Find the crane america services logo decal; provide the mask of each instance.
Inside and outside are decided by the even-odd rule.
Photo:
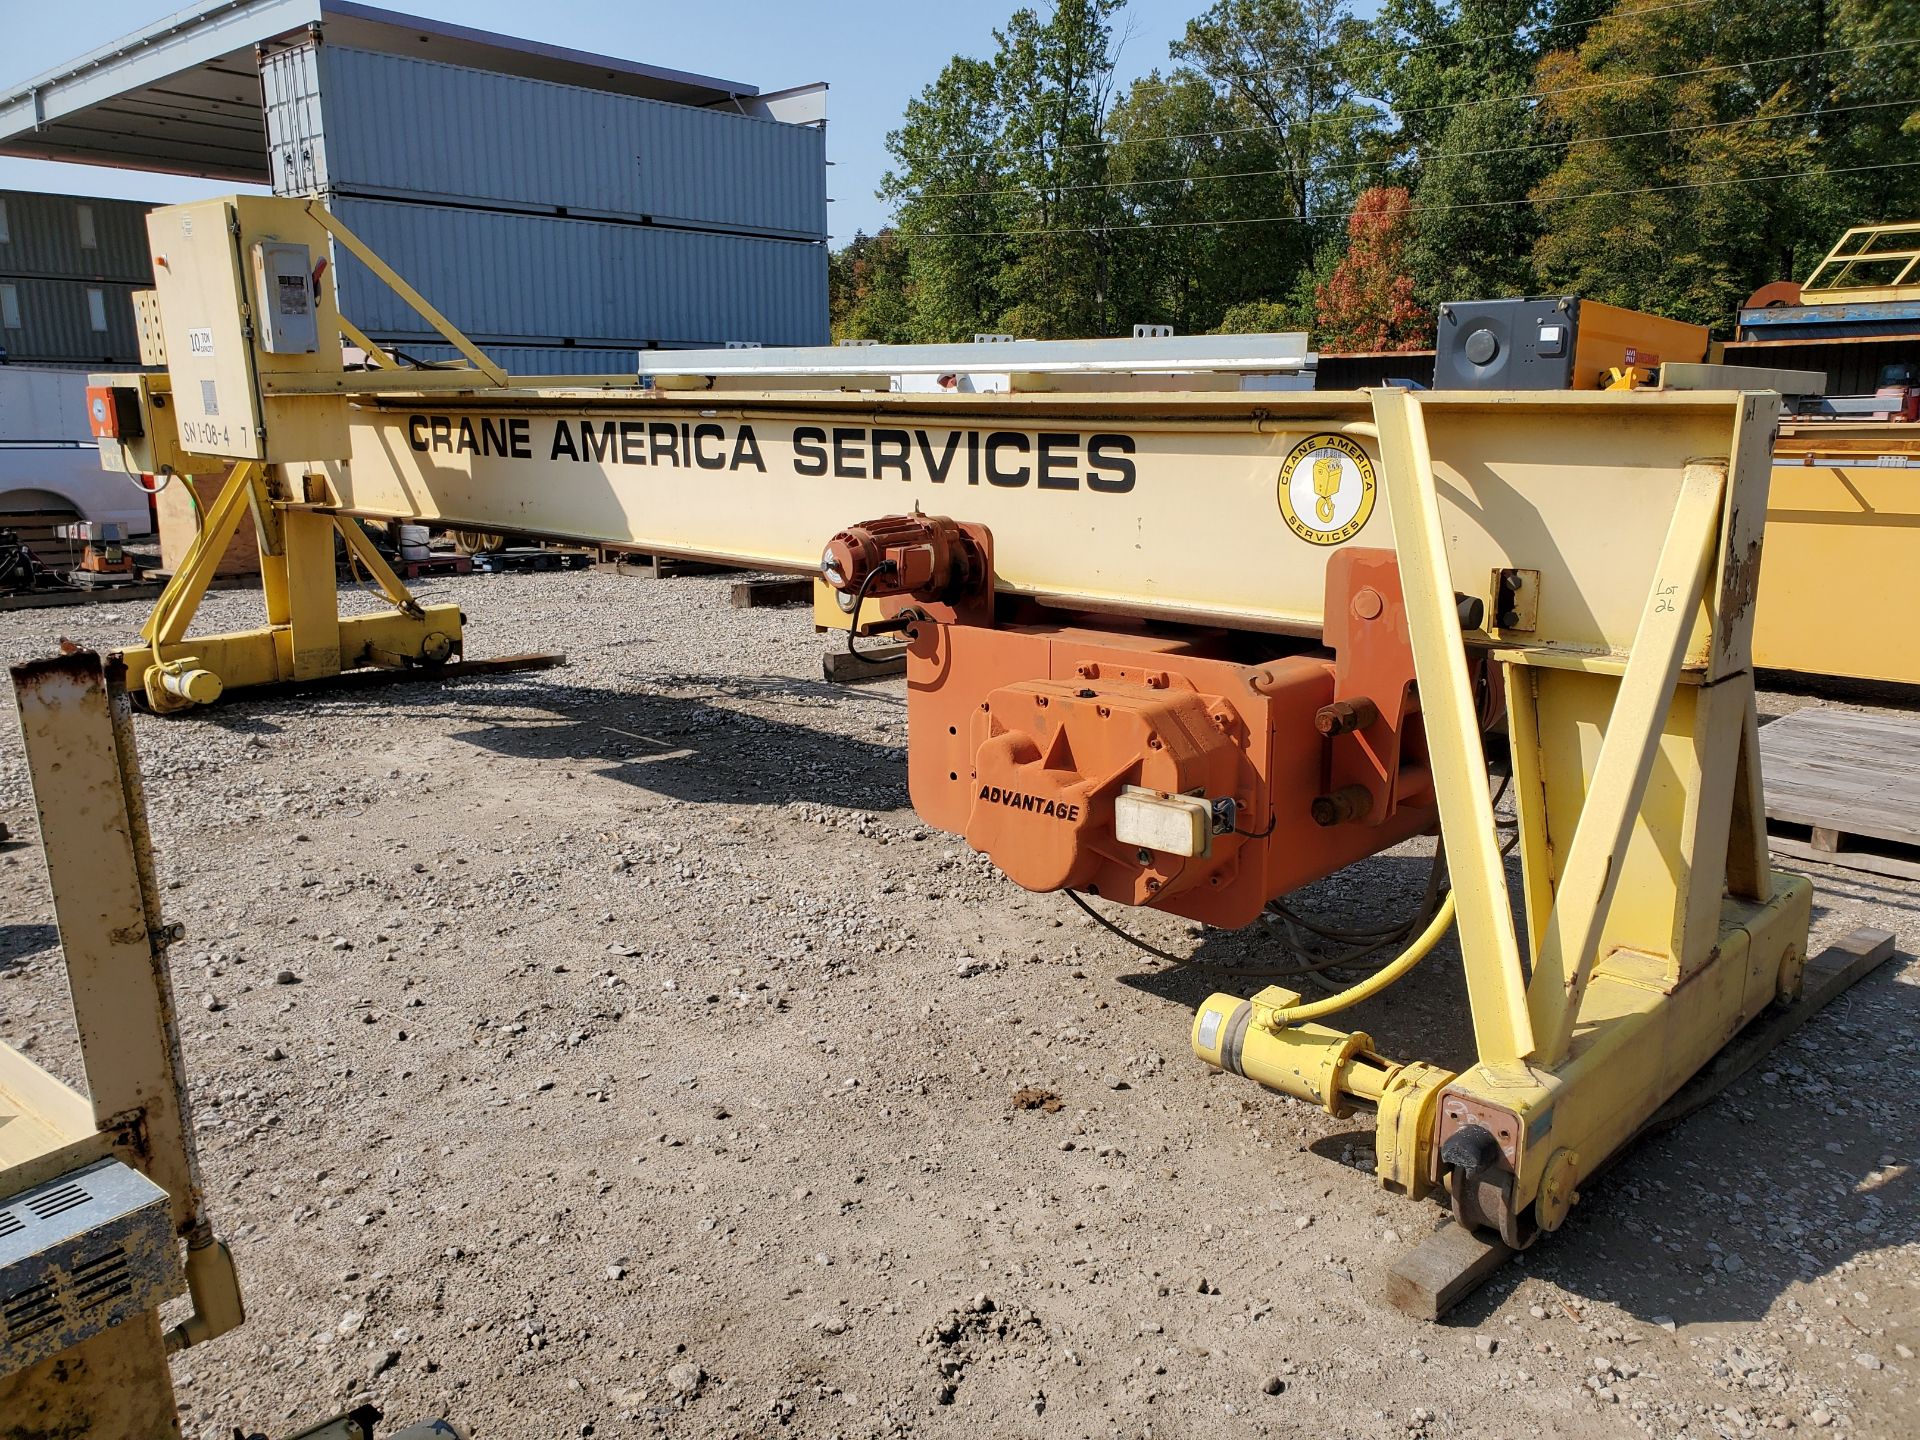
[[[1286,457],[1279,472],[1278,501],[1286,522],[1295,534],[1313,545],[1330,546],[1346,541],[1360,531],[1373,512],[1377,494],[1376,474],[1371,460],[1358,444],[1338,434],[1325,433],[1307,436]]]

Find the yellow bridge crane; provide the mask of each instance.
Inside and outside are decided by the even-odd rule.
[[[145,316],[165,372],[99,378],[91,400],[106,462],[149,473],[231,473],[201,537],[123,660],[125,685],[161,710],[193,707],[232,689],[380,666],[454,665],[465,641],[456,607],[420,605],[363,537],[356,516],[617,543],[661,554],[807,573],[823,570],[855,615],[907,636],[912,800],[929,821],[962,833],[1020,883],[1242,925],[1281,893],[1437,826],[1453,889],[1426,934],[1370,982],[1313,1005],[1282,989],[1208,999],[1192,1022],[1198,1057],[1330,1110],[1374,1109],[1379,1180],[1411,1198],[1441,1191],[1461,1224],[1519,1248],[1561,1225],[1581,1185],[1748,1021],[1801,989],[1812,887],[1769,868],[1762,814],[1750,643],[1777,395],[1739,392],[1318,393],[1288,388],[1303,341],[1140,342],[1134,351],[1017,342],[949,359],[868,351],[662,355],[633,379],[506,376],[316,202],[242,197],[160,209],[150,217],[157,288]],[[1462,1069],[1378,1054],[1370,1037],[1321,1023],[1402,975],[1457,924],[1477,1053]],[[471,368],[401,370],[335,310],[328,253],[373,267],[471,360]],[[251,521],[261,536],[266,623],[234,634],[192,634],[194,610],[234,527]],[[1483,736],[1503,714],[1511,744],[1522,932],[1495,824]],[[342,618],[336,603],[335,539],[376,579],[392,609]],[[377,368],[345,369],[338,336],[361,346]]]

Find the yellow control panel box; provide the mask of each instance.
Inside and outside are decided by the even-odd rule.
[[[340,371],[339,319],[332,282],[330,238],[302,200],[271,197],[232,197],[161,208],[148,216],[158,314],[172,385],[173,418],[181,449],[197,454],[285,463],[343,459],[348,453],[344,402],[274,395],[274,379]]]

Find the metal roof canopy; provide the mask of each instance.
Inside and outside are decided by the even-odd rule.
[[[698,107],[730,106],[780,119],[805,120],[810,115],[774,113],[795,91],[766,96],[749,84],[577,51],[388,11],[346,0],[207,0],[31,80],[0,90],[0,154],[57,161],[124,166],[266,185],[271,183],[255,47],[306,39],[310,28],[319,25],[324,39],[355,47]]]

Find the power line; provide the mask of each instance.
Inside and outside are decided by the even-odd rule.
[[[1920,168],[1920,160],[1817,170],[1808,170],[1631,188],[1583,192],[1579,194],[1407,207],[1404,215],[1565,203],[1602,198],[1617,198],[1659,193],[1914,168]],[[1284,223],[1300,224],[1349,219],[1354,211],[1334,213],[1222,218],[1115,225],[1096,225],[1065,227],[1033,227],[1015,230],[879,232],[889,238],[906,241],[969,238],[1005,238],[1077,234],[1112,234],[1146,231]]]
[[[1570,20],[1550,24],[1521,27],[1540,35],[1563,29],[1596,25],[1605,20],[1622,19],[1681,10],[1696,10],[1718,2],[1718,0],[1678,0],[1678,3],[1640,7],[1629,10],[1616,11],[1582,20]],[[1510,34],[1464,38],[1456,40],[1424,42],[1400,50],[1402,57],[1429,51],[1492,43],[1498,40],[1513,38]]]
[[[1533,101],[1636,84],[1650,84],[1755,67],[1920,45],[1920,38],[1907,38],[1730,62],[1653,75],[1629,75],[1587,83],[1427,106],[1371,110],[1359,115],[1335,112],[1308,118],[1291,127],[1267,123],[1135,137],[1121,137],[1051,146],[1048,153],[1057,154],[1083,150],[1255,133],[1298,131],[1338,120],[1353,125],[1425,114],[1447,113],[1518,101]],[[938,159],[961,160],[997,154],[993,148],[948,153]]]
[[[1423,164],[1437,160],[1524,153],[1544,149],[1564,149],[1621,140],[1683,135],[1756,124],[1765,124],[1870,110],[1920,105],[1920,96],[1711,122],[1570,139],[1532,142],[1521,145],[1450,151],[1435,151],[1419,157]],[[1047,194],[1057,195],[1089,191],[1124,190],[1147,186],[1207,183],[1231,180],[1276,177],[1311,178],[1333,172],[1373,168],[1377,161],[1332,162],[1311,172],[1289,167],[1207,174],[1194,174],[1125,181],[1089,182],[1056,187],[1018,186],[990,189],[921,192],[912,198],[924,200]]]

